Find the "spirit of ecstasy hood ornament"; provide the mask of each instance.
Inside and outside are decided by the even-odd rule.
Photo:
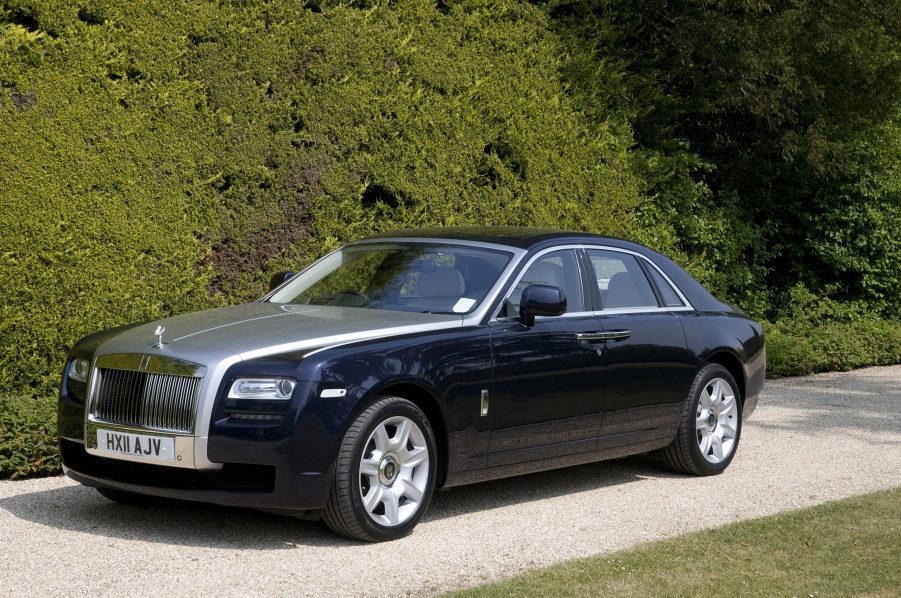
[[[150,346],[156,348],[163,348],[167,344],[163,340],[163,334],[165,330],[165,326],[157,326],[154,333],[157,337],[157,343]]]

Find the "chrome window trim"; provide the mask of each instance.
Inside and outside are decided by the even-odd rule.
[[[640,259],[655,269],[674,290],[685,305],[676,307],[638,307],[601,309],[594,311],[568,312],[558,316],[537,316],[535,321],[565,317],[583,317],[587,315],[621,315],[634,314],[695,311],[693,307],[684,294],[662,270],[647,257],[636,251],[611,246],[586,244],[561,245],[545,248],[534,255],[524,266],[512,285],[504,300],[509,297],[528,269],[536,259],[552,251],[567,249],[573,249],[589,251],[593,249],[628,254]],[[493,313],[491,321],[500,322],[506,322],[517,319],[515,316],[499,316],[503,304],[503,300]],[[584,291],[584,280],[582,282]],[[649,280],[649,284],[654,284]]]
[[[583,245],[582,249],[587,251],[593,249],[628,254],[641,259],[647,264],[660,274],[663,278],[677,294],[683,304],[682,306],[647,308],[635,307],[637,308],[622,308],[600,309],[595,313],[651,313],[661,311],[695,311],[690,302],[675,283],[651,260],[646,256],[638,252],[626,249],[607,246],[595,245]],[[648,280],[649,284],[653,285],[653,281]]]
[[[658,307],[654,308],[646,307],[624,308],[614,308],[592,312],[596,315],[612,315],[629,314],[652,313],[677,312],[681,312],[694,311],[691,307],[682,306],[680,307]]]
[[[377,238],[365,239],[346,244],[345,246],[354,245],[392,243],[440,244],[454,245],[480,248],[504,251],[510,253],[515,253],[526,254],[527,250],[499,243],[494,243],[437,237],[386,237],[384,238]]]
[[[531,265],[539,258],[548,253],[565,250],[578,250],[585,247],[581,244],[569,244],[565,245],[558,245],[546,248],[541,250],[537,253],[525,264],[505,295],[492,314],[491,321],[498,321],[503,322],[517,319],[517,316],[501,316],[499,315],[504,303],[511,295]],[[589,309],[577,312],[567,312],[558,316],[536,316],[536,320],[571,317],[581,317],[593,315],[595,313]],[[584,299],[584,286],[585,282],[582,278],[582,268],[578,268],[580,284]],[[577,265],[579,257],[576,254]]]

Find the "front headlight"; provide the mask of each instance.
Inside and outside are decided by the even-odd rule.
[[[77,358],[72,361],[72,362],[69,368],[68,377],[73,380],[84,383],[86,382],[90,366],[89,359]]]
[[[279,377],[255,377],[253,378],[239,378],[234,381],[228,395],[228,399],[284,400],[289,400],[297,384],[295,379]]]

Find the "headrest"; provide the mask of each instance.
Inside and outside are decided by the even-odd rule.
[[[465,290],[465,285],[461,272],[455,268],[443,266],[437,266],[434,272],[420,272],[417,283],[417,294],[422,297],[459,297],[463,295]]]

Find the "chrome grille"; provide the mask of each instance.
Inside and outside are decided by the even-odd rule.
[[[93,421],[97,421],[163,431],[186,433],[193,433],[196,408],[202,377],[187,375],[181,373],[165,373],[157,371],[141,371],[137,368],[176,370],[172,363],[161,364],[166,368],[148,366],[147,361],[136,361],[122,357],[116,360],[106,359],[124,367],[105,367],[102,359],[98,359],[98,366],[94,373],[95,378],[93,396],[89,416]],[[152,365],[159,366],[161,360],[156,358]],[[203,368],[197,368],[194,373],[203,373]]]

